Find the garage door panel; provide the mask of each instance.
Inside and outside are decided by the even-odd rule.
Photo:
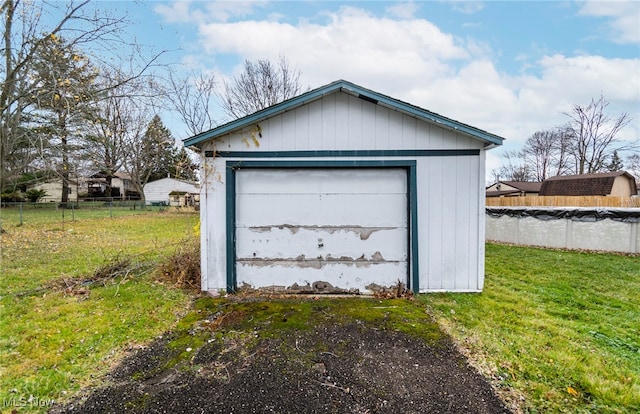
[[[239,287],[245,284],[256,288],[263,287],[292,287],[295,283],[299,286],[312,285],[317,282],[326,282],[339,289],[356,289],[364,293],[373,291],[366,287],[374,284],[380,286],[394,286],[400,281],[404,282],[406,278],[406,267],[401,263],[391,263],[363,265],[338,263],[326,264],[321,267],[311,263],[302,271],[300,267],[287,262],[275,263],[271,266],[260,266],[253,263],[246,263],[238,262],[238,273],[244,275],[238,282]]]
[[[406,229],[398,228],[335,227],[312,227],[308,228],[292,227],[272,227],[266,226],[261,228],[237,229],[236,257],[240,260],[281,258],[291,260],[298,258],[299,260],[322,258],[327,260],[341,258],[357,261],[406,261]]]
[[[295,169],[239,170],[236,175],[235,247],[236,281],[238,287],[247,284],[256,287],[303,285],[323,281],[341,289],[358,289],[365,292],[371,283],[389,286],[408,279],[408,235],[407,184],[406,169],[366,169],[352,168],[347,169]]]
[[[406,186],[406,173],[402,170],[358,169],[358,173],[354,175],[354,169],[335,169],[331,170],[321,169],[248,169],[239,171],[243,178],[237,183],[236,194],[291,194],[300,193],[304,194],[329,193],[362,193],[363,189],[370,188],[376,194],[393,193],[404,194]],[[371,183],[375,183],[375,188],[371,188]]]
[[[406,207],[406,195],[402,194],[285,194],[242,194],[237,196],[237,227],[252,227],[268,225],[305,225],[303,224],[346,226],[350,225],[396,227],[407,227],[406,215],[397,213]]]

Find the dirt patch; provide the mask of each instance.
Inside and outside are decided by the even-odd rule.
[[[201,413],[205,412],[250,413],[509,413],[485,379],[469,366],[447,337],[402,332],[390,327],[397,321],[405,321],[409,327],[416,322],[403,313],[395,313],[401,305],[373,301],[366,304],[374,315],[378,311],[381,318],[342,317],[331,305],[284,303],[273,309],[271,304],[253,303],[249,306],[233,304],[198,310],[200,318],[192,318],[187,327],[158,339],[148,347],[127,358],[106,379],[106,386],[85,392],[82,398],[55,409],[54,413]]]

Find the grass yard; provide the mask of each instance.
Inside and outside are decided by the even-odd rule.
[[[5,226],[1,241],[0,316],[0,396],[2,412],[23,411],[43,411],[54,400],[61,400],[84,386],[95,384],[124,351],[141,346],[175,324],[190,306],[192,298],[182,290],[168,288],[153,274],[159,262],[170,255],[190,237],[194,238],[194,227],[198,222],[198,215],[193,213],[153,213],[112,218],[87,219],[66,223],[64,229],[57,220],[47,220],[44,214],[41,220],[19,226]],[[99,277],[113,271],[113,278]]]
[[[114,218],[141,214],[146,215],[152,212],[163,212],[169,208],[161,206],[144,206],[139,202],[114,202],[110,203],[100,202],[82,202],[78,204],[72,204],[69,209],[58,208],[58,203],[15,203],[3,206],[0,210],[0,225],[6,229],[13,227],[40,225],[50,226],[54,225],[61,229],[72,228],[75,222],[87,219]]]
[[[436,319],[461,345],[485,374],[492,378],[504,395],[521,406],[524,412],[538,413],[640,413],[640,258],[610,254],[560,251],[487,244],[486,279],[483,294],[441,294],[424,296],[420,298],[431,307]]]

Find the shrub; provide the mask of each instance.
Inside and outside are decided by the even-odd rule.
[[[29,189],[25,194],[25,195],[29,201],[33,202],[37,202],[40,198],[47,196],[47,192],[43,189]]]

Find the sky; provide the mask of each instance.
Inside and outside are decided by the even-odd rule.
[[[283,55],[301,74],[300,80],[304,89],[314,89],[339,79],[345,80],[501,136],[506,139],[503,146],[487,153],[487,173],[499,168],[505,151],[517,151],[532,133],[565,124],[574,105],[586,106],[601,95],[609,102],[606,113],[615,118],[625,111],[633,120],[619,135],[622,140],[640,140],[640,1],[378,1],[102,1],[98,3],[99,8],[127,13],[134,24],[130,29],[137,42],[156,50],[168,50],[162,57],[187,70],[214,73],[220,82],[241,72],[245,60],[269,59],[275,62]],[[168,121],[173,133],[180,138],[187,138],[186,130]],[[219,121],[227,121],[220,112]]]

